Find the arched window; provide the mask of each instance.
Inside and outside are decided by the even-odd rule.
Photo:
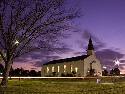
[[[49,67],[47,67],[47,74],[49,71]]]
[[[66,72],[66,65],[64,65],[64,72]]]
[[[60,66],[58,66],[58,73],[60,70]]]
[[[52,68],[52,72],[54,72],[54,65]]]
[[[78,70],[78,67],[75,67],[75,71],[77,74]]]
[[[71,64],[70,66],[70,70],[72,73],[73,69],[73,66]]]

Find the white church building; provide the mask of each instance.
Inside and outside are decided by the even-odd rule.
[[[97,60],[96,53],[95,55],[93,44],[91,39],[90,37],[87,50],[87,54],[85,55],[83,55],[75,57],[68,58],[56,60],[51,61],[42,65],[41,76],[45,77],[48,76],[53,76],[57,77],[64,76],[73,76],[80,77],[91,76],[100,75],[101,77],[102,73],[102,67],[100,62],[98,58]]]

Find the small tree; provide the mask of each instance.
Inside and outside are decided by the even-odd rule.
[[[112,68],[110,71],[110,75],[113,75],[114,74],[114,70]]]
[[[106,69],[102,71],[102,75],[104,76],[108,76],[108,71]]]
[[[111,70],[110,73],[112,75],[119,76],[120,74],[120,70],[117,68],[115,68]]]
[[[0,0],[0,54],[5,65],[4,68],[3,74],[3,78],[1,84],[1,86],[7,86],[8,77],[9,73],[10,70],[14,60],[18,57],[30,52],[36,51],[37,50],[41,50],[41,48],[44,48],[44,50],[52,50],[54,44],[52,44],[57,42],[57,37],[62,36],[62,33],[59,31],[63,31],[69,29],[68,23],[67,22],[72,19],[76,17],[78,17],[77,13],[78,12],[73,9],[67,10],[64,5],[65,1],[64,3],[65,0]]]
[[[30,70],[29,72],[29,76],[37,76],[37,72],[34,70]]]
[[[74,71],[72,71],[73,77],[77,76],[76,75],[76,72]]]
[[[120,70],[118,68],[114,68],[114,74],[118,76],[120,75]]]

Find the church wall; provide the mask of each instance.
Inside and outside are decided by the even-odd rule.
[[[62,72],[64,74],[70,73],[69,74],[73,73],[71,71],[71,65],[72,67],[72,71],[76,71],[77,68],[77,71],[76,76],[83,76],[84,70],[83,71],[84,66],[83,68],[83,62],[85,61],[82,60],[77,61],[68,62],[53,64],[45,65],[42,67],[42,71],[41,72],[42,76],[51,76],[52,74],[52,67],[54,67],[54,73],[55,71],[57,75],[55,76],[61,76]],[[48,74],[47,71],[47,66],[49,69]],[[64,69],[64,67],[66,64],[66,69]],[[59,69],[58,71],[58,67],[59,65]]]
[[[92,63],[92,68],[96,70],[95,71],[96,73],[100,72],[100,77],[102,74],[102,70],[100,62],[94,55],[92,55],[88,57],[85,59],[84,67],[85,65],[84,70],[84,75],[85,77],[88,72],[89,69],[90,71],[90,64],[91,62],[95,62],[96,63]]]
[[[88,58],[87,57],[84,61],[84,75],[82,76],[87,76],[87,74],[90,68],[89,62],[90,62],[92,61]]]
[[[76,76],[83,76],[83,72],[84,74],[83,70],[84,72],[83,67],[84,69],[83,64],[84,66],[83,62],[84,64],[84,60],[80,60],[78,61],[74,61],[69,63],[69,67],[68,70],[69,68],[68,73],[71,73],[71,64],[72,66],[72,71],[76,72]],[[76,71],[77,69],[77,73]]]
[[[101,73],[97,75],[103,76],[102,75],[102,67],[99,60],[97,59],[95,59],[96,63],[95,64],[94,62],[92,67],[95,69],[97,69],[96,72],[97,73]]]
[[[64,74],[70,73],[69,74],[73,73],[71,71],[71,65],[72,67],[72,71],[76,71],[76,67],[77,69],[76,77],[77,76],[87,76],[88,72],[90,69],[90,63],[94,61],[95,62],[97,62],[92,64],[92,68],[96,70],[95,71],[96,73],[100,72],[100,75],[102,75],[102,71],[100,61],[93,55],[92,55],[83,60],[68,62],[60,63],[45,65],[43,65],[42,70],[41,72],[42,76],[52,76],[52,67],[54,67],[54,72],[56,72],[56,75],[54,76],[61,76],[62,72]],[[66,65],[66,68],[64,72],[64,69],[64,65]],[[47,66],[49,69],[48,74],[47,71]],[[59,65],[59,69],[58,71],[58,67]]]

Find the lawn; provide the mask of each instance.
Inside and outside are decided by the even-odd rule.
[[[27,80],[20,80],[20,82],[17,78],[17,80],[9,80],[9,83],[8,88],[0,88],[0,94],[125,94],[125,83],[123,82],[111,83],[113,82],[103,82],[99,84],[95,83],[97,82],[93,80],[94,81],[90,81],[74,80],[58,80],[60,79],[56,80],[44,80],[46,79],[42,80],[43,79],[36,80],[38,79],[32,80],[33,79]]]

